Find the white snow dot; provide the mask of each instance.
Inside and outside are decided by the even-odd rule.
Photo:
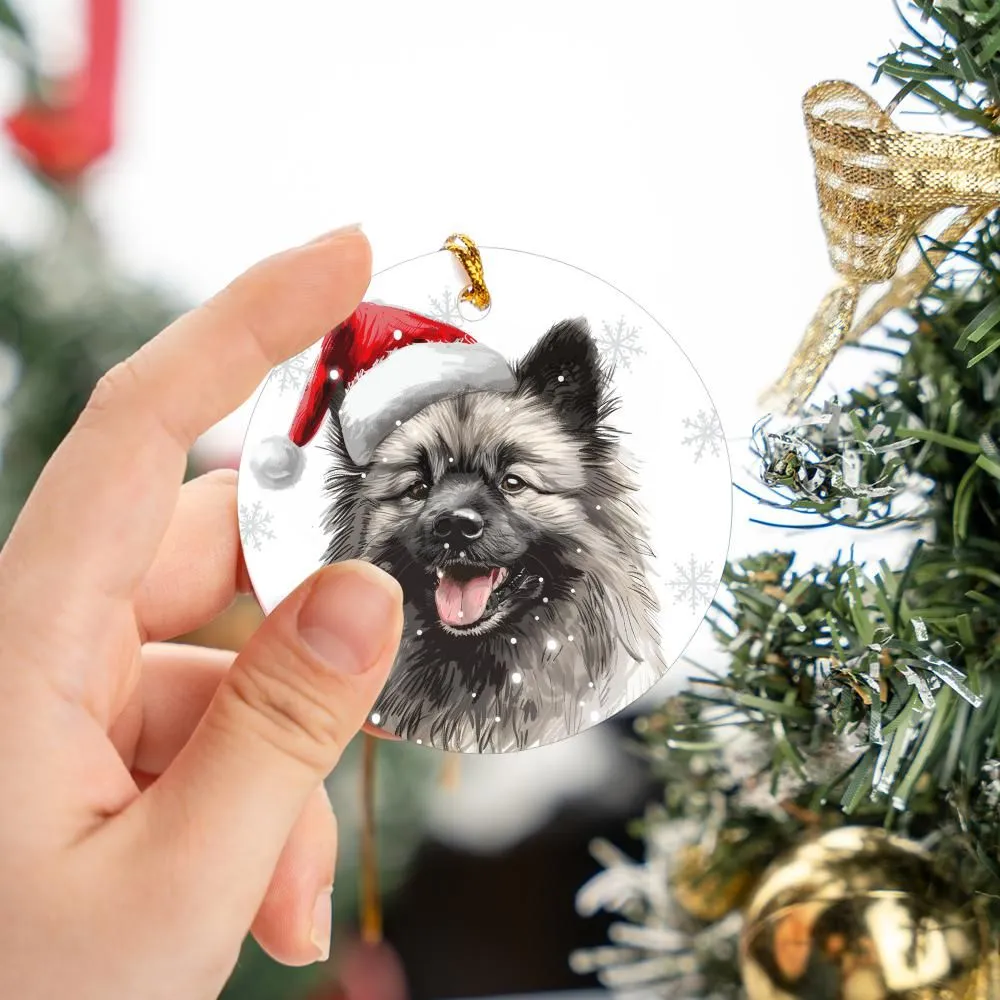
[[[417,637],[422,636],[423,632],[423,630],[421,629],[417,629],[416,632]]]
[[[382,458],[382,462],[384,463],[388,462],[388,458],[387,456],[383,456]]]
[[[575,588],[570,588],[570,592],[571,594],[575,594],[576,593]]]
[[[558,644],[555,639],[549,638],[546,643],[546,648],[551,651],[555,650],[557,648]]]
[[[568,635],[567,638],[570,642],[574,641],[574,636],[572,635]]]
[[[466,552],[464,551],[460,551],[459,553],[459,557],[461,558],[465,558],[466,556]]]
[[[401,330],[397,329],[393,331],[393,339],[397,341],[401,340],[403,335]]]
[[[601,505],[599,504],[597,505],[596,505],[595,509],[599,511],[600,509],[601,511]]]
[[[595,687],[594,682],[589,682],[588,685],[589,688],[593,688]]]
[[[517,643],[517,638],[513,636],[510,640],[511,645],[516,645]]]
[[[501,721],[501,720],[500,716],[495,716],[495,722],[498,723]]]
[[[545,604],[546,604],[550,601],[549,600],[547,597],[543,597],[542,599],[542,603]]]
[[[471,695],[472,699],[474,699],[477,697],[477,693],[475,692],[474,691]]]
[[[534,618],[534,620],[539,621],[540,619],[538,615],[535,615]]]
[[[422,745],[423,740],[418,738],[415,742],[416,742],[417,745]]]
[[[515,684],[521,683],[522,679],[522,674],[519,672],[515,672],[511,674],[511,681]]]
[[[366,473],[362,472],[360,475],[360,478],[365,479],[366,477]]]
[[[504,411],[505,413],[509,413],[510,412],[510,408],[509,406],[505,406]]]
[[[590,712],[590,718],[592,722],[600,722],[600,712],[595,710]]]
[[[460,618],[464,617],[464,612],[461,610],[459,610],[458,613],[458,617]]]
[[[395,426],[400,428],[402,421],[398,419],[395,422]]]
[[[539,584],[544,582],[544,578],[540,576],[538,579]]]
[[[582,552],[582,549],[578,547],[576,550],[576,551],[578,554]]]
[[[454,462],[454,458],[453,457],[449,457],[448,461],[450,462],[448,463],[452,463]]]
[[[336,381],[340,379],[340,372],[338,368],[334,368],[330,370],[329,379],[332,381]]]
[[[444,549],[450,549],[450,543],[446,542],[444,544]]]
[[[585,700],[580,699],[579,704],[581,706],[585,705]]]
[[[381,722],[381,718],[380,713],[376,712],[372,712],[370,718],[372,723],[377,725]]]
[[[565,379],[563,375],[559,375],[557,379],[558,383],[562,383],[566,380]]]

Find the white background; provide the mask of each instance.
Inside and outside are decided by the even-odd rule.
[[[903,35],[889,0],[783,0],[686,4],[633,0],[539,0],[329,3],[322,0],[174,0],[127,4],[118,150],[93,179],[94,202],[121,266],[200,300],[259,257],[339,224],[361,220],[373,243],[376,269],[433,249],[456,228],[487,244],[523,248],[575,263],[629,293],[665,326],[701,372],[717,405],[739,471],[759,392],[779,373],[831,277],[816,211],[811,164],[801,120],[800,97],[812,83],[835,76],[868,86],[871,60]],[[483,802],[453,809],[482,832],[505,807],[504,784],[513,787],[522,811],[548,808],[559,790],[604,778],[580,762],[600,744],[600,727],[590,735],[542,751],[482,763]],[[793,544],[807,563],[855,537],[816,531],[793,539],[748,523],[759,511],[736,503],[732,554]],[[18,7],[46,30],[39,40],[53,65],[74,58],[75,0],[27,0]],[[8,235],[31,239],[38,229],[39,210],[5,150],[0,153],[0,224]],[[245,412],[209,444],[231,459],[242,435]],[[862,353],[835,366],[833,385],[847,385],[869,361]],[[17,97],[12,80],[0,75],[0,107],[11,108]],[[874,90],[883,102],[895,92],[889,83]],[[934,127],[923,119],[903,119],[908,127]]]

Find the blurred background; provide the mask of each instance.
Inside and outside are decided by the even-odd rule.
[[[661,321],[700,371],[719,410],[737,480],[752,465],[747,445],[759,393],[783,368],[830,276],[816,209],[799,101],[807,86],[828,76],[870,85],[868,59],[900,34],[892,4],[865,0],[773,0],[771,4],[653,5],[644,0],[456,3],[187,0],[0,0],[0,113],[7,124],[0,146],[0,533],[5,533],[45,460],[72,422],[101,372],[258,258],[339,224],[361,220],[374,246],[376,270],[435,248],[456,228],[480,242],[544,253],[594,272],[630,295]],[[606,940],[606,922],[575,915],[574,892],[596,869],[587,844],[602,835],[631,852],[629,821],[662,792],[629,747],[632,718],[678,686],[684,663],[630,712],[563,744],[512,756],[454,760],[419,747],[384,745],[379,758],[378,830],[387,933],[413,1000],[590,990],[594,984],[569,972],[571,950]],[[358,747],[329,782],[341,826],[334,955],[326,966],[299,972],[280,969],[249,944],[226,995],[233,1000],[339,997],[338,978],[370,984],[383,974],[349,952],[357,921]],[[191,474],[237,463],[248,406],[205,436],[191,457]],[[258,622],[257,608],[244,602],[194,638],[236,649]],[[754,526],[747,503],[735,506],[731,556],[784,542],[780,530]],[[844,541],[827,532],[794,541],[803,558],[819,557]],[[855,381],[860,352],[838,361],[829,377],[832,390]],[[712,662],[712,644],[700,633],[689,650],[693,660]],[[388,1000],[394,985],[364,995]]]

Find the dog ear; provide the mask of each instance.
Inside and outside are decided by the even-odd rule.
[[[552,403],[560,415],[573,430],[591,430],[599,420],[603,392],[608,380],[586,319],[578,318],[557,323],[543,336],[516,367],[519,386],[541,396]]]

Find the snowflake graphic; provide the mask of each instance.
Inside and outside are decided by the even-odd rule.
[[[605,358],[613,368],[630,370],[634,361],[645,353],[640,343],[640,329],[627,324],[623,315],[614,325],[603,321],[603,333],[598,338],[598,345]]]
[[[693,448],[695,452],[694,461],[699,462],[708,450],[714,458],[721,454],[721,445],[724,439],[723,431],[718,414],[713,408],[709,410],[699,410],[696,416],[692,418],[684,418],[683,425],[690,433],[682,439],[682,444]]]
[[[258,551],[262,548],[265,541],[272,540],[275,536],[271,528],[273,515],[265,509],[259,500],[251,504],[239,506],[239,528],[242,541],[244,545],[249,546]]]
[[[280,394],[290,391],[295,391],[301,389],[310,371],[307,353],[303,352],[279,365],[273,370],[272,377]]]
[[[668,582],[667,586],[673,589],[675,603],[689,603],[692,612],[703,610],[705,604],[713,597],[718,584],[711,562],[699,562],[693,553],[686,564],[675,563],[676,574],[674,579]]]
[[[430,297],[430,306],[426,312],[429,317],[440,322],[452,325],[461,325],[464,319],[459,311],[459,298],[447,287],[441,294],[440,298]]]

